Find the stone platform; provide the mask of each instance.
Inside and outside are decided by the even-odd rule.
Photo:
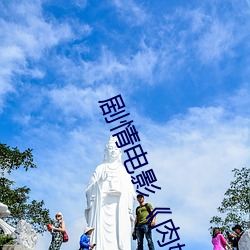
[[[25,247],[24,247],[20,245],[6,245],[2,247],[0,247],[0,250],[26,250]]]

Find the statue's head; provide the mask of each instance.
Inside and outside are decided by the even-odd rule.
[[[121,149],[116,146],[117,139],[116,137],[110,136],[108,144],[107,143],[104,152],[104,162],[108,163],[109,162],[113,162],[117,160],[120,162],[121,162],[121,153],[122,153]]]

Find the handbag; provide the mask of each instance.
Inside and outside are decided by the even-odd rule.
[[[132,236],[133,240],[137,240],[137,238],[136,234],[133,234]]]
[[[65,231],[61,234],[63,234],[63,242],[68,242],[69,238],[69,237],[66,231]]]
[[[132,239],[135,240],[137,239],[136,231],[137,225],[136,223],[135,229],[132,234]]]

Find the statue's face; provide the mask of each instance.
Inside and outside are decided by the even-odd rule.
[[[113,160],[117,159],[120,154],[120,150],[121,149],[117,148],[116,144],[112,142],[111,144],[110,142],[107,149],[108,153],[109,159]]]

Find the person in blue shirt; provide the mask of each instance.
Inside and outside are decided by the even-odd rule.
[[[86,227],[86,229],[85,229],[83,234],[80,238],[80,249],[78,250],[90,250],[94,248],[96,244],[90,244],[90,236],[92,232],[95,229],[91,227]]]

